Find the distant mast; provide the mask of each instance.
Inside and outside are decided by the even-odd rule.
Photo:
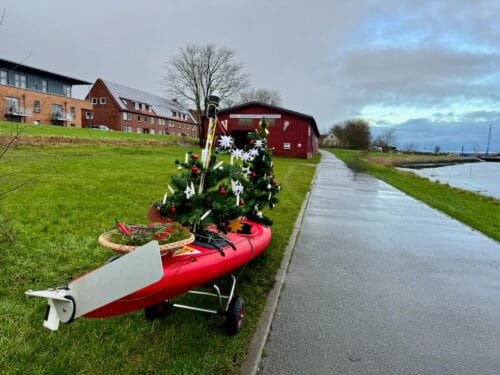
[[[490,143],[491,139],[491,134],[492,126],[490,123],[489,130],[487,145],[486,152],[486,156],[488,156],[489,152]]]

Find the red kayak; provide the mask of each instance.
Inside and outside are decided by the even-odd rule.
[[[230,233],[223,235],[229,241],[219,241],[219,246],[214,246],[207,243],[197,241],[172,254],[162,256],[163,277],[159,281],[85,314],[84,317],[101,318],[122,314],[155,305],[185,293],[190,290],[219,278],[245,265],[251,260],[260,254],[268,245],[271,239],[271,231],[270,227],[247,221],[242,221],[249,230],[249,234]]]

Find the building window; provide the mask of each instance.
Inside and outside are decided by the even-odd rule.
[[[71,86],[63,85],[63,95],[67,97],[71,97]]]
[[[10,97],[6,97],[6,99],[7,109],[8,113],[18,113],[19,111],[19,100],[18,98]]]
[[[127,119],[128,121],[132,121],[132,117],[131,113],[127,113]]]
[[[196,125],[193,125],[192,127],[192,131],[196,131]]]
[[[5,85],[9,84],[8,83],[7,76],[7,71],[0,71],[0,84]]]
[[[245,127],[251,127],[253,123],[253,119],[238,119],[238,126]]]
[[[100,104],[102,105],[106,104],[106,98],[104,97],[100,97]]]
[[[155,124],[155,120],[154,117],[151,117],[151,124],[155,125],[153,124]]]
[[[40,101],[36,100],[34,102],[33,108],[34,106],[34,111],[35,113],[39,113],[40,111]]]
[[[153,134],[154,135],[155,134],[155,130],[154,129],[150,129],[149,132],[149,134]]]
[[[299,142],[297,145],[298,148],[301,148],[302,146],[301,142],[300,144]]]
[[[26,87],[26,76],[19,74],[15,74],[15,87],[21,88],[25,89]]]
[[[93,112],[91,111],[86,111],[86,119],[93,119]]]
[[[92,98],[92,103],[93,105],[97,105],[97,98],[95,97]]]
[[[134,108],[135,110],[139,110],[139,103],[138,102],[134,102]]]
[[[34,120],[34,125],[39,125],[40,123],[40,121],[38,120]]]
[[[290,150],[291,148],[291,144],[289,143],[283,143],[283,149],[286,150]]]
[[[143,120],[146,124],[148,121],[148,117],[147,116],[143,116]]]
[[[62,118],[63,114],[63,112],[62,114],[63,109],[62,105],[56,104],[52,104],[52,114],[55,118],[60,119]]]
[[[76,112],[75,107],[71,106],[70,109],[71,119],[73,119],[74,120],[76,116]]]
[[[127,101],[125,99],[121,99],[124,105],[127,106]]]
[[[143,103],[142,102],[141,108],[144,112],[146,109],[146,105]]]
[[[76,127],[74,123],[71,123],[70,127],[75,128]]]
[[[141,115],[137,115],[137,121],[140,122],[141,122]]]
[[[141,128],[137,128],[136,131],[139,135],[140,134],[142,133],[142,129]]]
[[[42,80],[42,92],[46,93],[48,90],[48,84],[46,80]]]

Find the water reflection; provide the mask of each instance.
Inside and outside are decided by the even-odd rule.
[[[446,183],[451,186],[467,190],[487,196],[492,196],[500,200],[500,163],[494,162],[482,162],[474,163],[462,164],[444,167],[418,169],[398,168],[401,170],[409,171],[433,181],[438,181],[441,183]]]

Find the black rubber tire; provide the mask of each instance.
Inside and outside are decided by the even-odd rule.
[[[226,330],[229,335],[235,335],[239,333],[241,329],[243,322],[245,310],[245,305],[244,300],[240,297],[234,297],[231,301],[227,312],[226,313]]]
[[[149,306],[145,308],[145,316],[148,321],[152,321],[156,319],[162,318],[164,316],[170,311],[172,307],[172,303],[169,301],[164,301],[157,304]]]

